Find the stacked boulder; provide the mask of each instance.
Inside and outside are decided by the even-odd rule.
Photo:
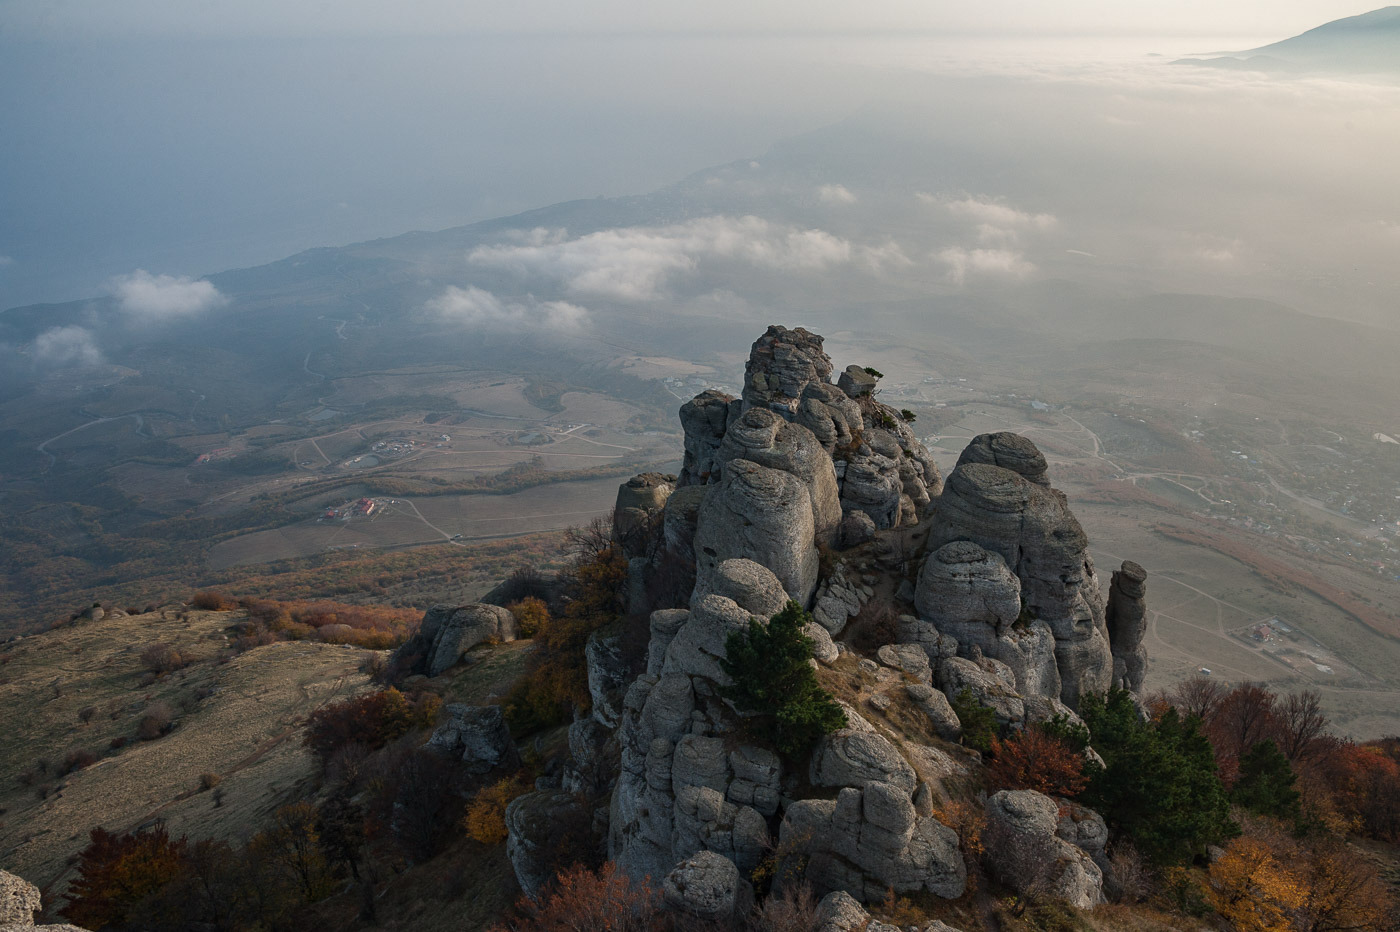
[[[431,677],[439,675],[459,662],[464,654],[479,644],[490,641],[511,641],[517,637],[517,624],[511,612],[501,607],[482,603],[472,603],[460,606],[435,605],[426,612],[415,635],[397,649],[391,662],[406,674],[423,674]]]

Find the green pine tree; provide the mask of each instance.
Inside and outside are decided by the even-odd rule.
[[[1199,729],[1199,720],[1194,717],[1183,720],[1172,707],[1154,721],[1144,721],[1129,692],[1115,688],[1104,698],[1089,695],[1081,703],[1080,714],[1091,731],[1093,747],[1104,760],[1104,766],[1089,765],[1090,785],[1080,799],[1103,815],[1112,828],[1128,836],[1136,847],[1158,864],[1183,864],[1204,851],[1207,846],[1220,843],[1239,833],[1229,814],[1229,800],[1217,773],[1213,748]]]
[[[806,753],[825,735],[848,724],[844,711],[818,683],[810,662],[813,644],[802,630],[813,618],[798,603],[791,601],[766,624],[751,618],[747,631],[731,633],[726,642],[726,656],[719,664],[733,682],[718,691],[741,712],[752,713],[746,724],[754,736],[772,745],[781,753],[794,758]]]
[[[1231,793],[1232,800],[1237,804],[1257,814],[1274,816],[1287,819],[1296,818],[1298,814],[1300,795],[1295,787],[1296,777],[1286,757],[1271,738],[1256,743],[1239,761],[1239,776]]]

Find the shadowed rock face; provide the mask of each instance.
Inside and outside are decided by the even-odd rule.
[[[680,487],[718,482],[719,478],[717,453],[730,421],[738,419],[742,406],[740,401],[720,391],[708,390],[697,395],[681,407],[679,415],[684,435],[684,453],[683,466],[676,485]]]
[[[659,520],[668,499],[675,487],[676,477],[668,474],[651,472],[636,475],[620,486],[615,504],[613,523],[613,538],[621,545],[624,555],[629,558],[644,555],[650,542],[652,526]]]
[[[1081,694],[1106,690],[1112,678],[1112,662],[1099,583],[1087,551],[1088,539],[1060,492],[1031,482],[1020,474],[1001,466],[972,462],[956,467],[935,505],[935,524],[928,543],[932,549],[957,540],[971,541],[1002,558],[1021,583],[1021,593],[1028,615],[1049,625],[1056,641],[1055,656],[1061,679],[1061,700],[1074,709]]]
[[[809,604],[817,585],[818,563],[814,520],[809,489],[794,475],[738,458],[727,463],[723,479],[701,505],[694,545],[697,561],[697,586],[726,559],[740,558],[752,560],[768,568],[780,581],[786,593],[804,605]]]
[[[823,338],[802,328],[790,329],[771,324],[764,335],[754,343],[746,367],[742,398],[745,408],[756,407],[770,408],[789,418],[793,417],[804,389],[811,382],[828,382],[833,366],[822,348]]]
[[[1134,561],[1124,561],[1120,569],[1112,574],[1106,616],[1108,630],[1114,662],[1114,685],[1137,692],[1141,689],[1146,669],[1146,649],[1143,643],[1147,625],[1146,584],[1147,571]]]
[[[976,436],[962,452],[956,466],[961,466],[966,463],[981,463],[1003,467],[1019,474],[1031,482],[1048,487],[1047,463],[1043,455],[1030,439],[1012,432],[995,432]]]
[[[795,422],[809,429],[829,454],[836,448],[849,445],[863,427],[862,416],[859,406],[843,391],[824,382],[814,382],[807,385],[803,390],[796,413]]]
[[[513,614],[502,607],[481,603],[471,603],[463,606],[435,605],[426,612],[417,633],[396,650],[394,663],[403,664],[410,658],[418,658],[409,672],[437,676],[457,663],[465,652],[488,639],[503,641],[514,640],[518,633]]]

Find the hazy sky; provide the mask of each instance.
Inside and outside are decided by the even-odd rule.
[[[297,0],[67,0],[0,0],[0,27],[21,34],[67,35],[80,32],[109,36],[195,34],[282,36],[337,35],[439,35],[445,32],[516,31],[616,32],[661,31],[693,32],[911,30],[1041,33],[1277,34],[1279,39],[1331,19],[1362,13],[1374,7],[1363,0],[1120,0],[978,0],[862,0],[711,0],[681,3],[646,0],[528,0],[512,4],[493,0]]]

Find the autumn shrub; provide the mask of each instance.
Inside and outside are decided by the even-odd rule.
[[[661,898],[658,890],[646,882],[634,883],[612,863],[608,862],[595,872],[581,866],[562,871],[537,899],[522,897],[516,904],[515,915],[492,927],[491,932],[647,932],[655,928],[661,917]]]
[[[206,772],[201,774],[200,779],[200,791],[202,792],[214,789],[222,782],[222,778],[219,774],[211,772]]]
[[[163,701],[157,701],[147,707],[137,726],[137,736],[144,741],[156,740],[166,734],[172,726],[174,721],[174,710],[169,704]]]
[[[195,594],[190,601],[191,607],[199,610],[212,611],[230,611],[239,607],[237,600],[218,592],[210,591],[203,591]]]
[[[818,902],[809,884],[805,881],[785,884],[781,893],[769,896],[760,904],[755,907],[749,926],[755,932],[808,932],[819,927],[817,908]]]
[[[185,656],[174,646],[165,642],[153,642],[145,647],[141,652],[140,657],[142,664],[149,672],[161,675],[181,669],[189,664],[190,659]]]
[[[731,632],[725,643],[726,656],[718,662],[732,682],[718,691],[741,712],[750,713],[743,724],[752,735],[776,748],[780,753],[794,758],[808,752],[823,736],[846,726],[847,716],[829,693],[820,687],[811,665],[813,641],[802,632],[813,616],[792,600],[765,624],[751,618],[747,631]]]
[[[531,595],[505,606],[510,610],[516,621],[519,636],[523,638],[533,638],[537,632],[543,629],[549,623],[549,613],[547,604],[541,599]]]
[[[100,759],[98,754],[86,748],[76,748],[70,750],[65,754],[60,771],[61,776],[93,765]]]
[[[68,888],[68,904],[59,911],[61,916],[84,928],[125,927],[142,900],[173,879],[181,869],[187,848],[185,839],[171,840],[164,825],[158,824],[150,829],[133,833],[115,834],[98,827],[90,831],[90,844],[78,854],[77,875]]]
[[[628,566],[621,553],[608,546],[597,547],[594,534],[582,534],[578,545],[584,557],[566,576],[567,601],[562,612],[549,617],[535,633],[535,644],[525,674],[515,682],[503,703],[511,731],[517,737],[570,721],[575,710],[585,711],[592,705],[587,680],[586,645],[591,634],[622,619]]]
[[[987,781],[995,789],[1033,790],[1053,796],[1074,797],[1082,791],[1087,783],[1084,771],[1084,757],[1064,742],[1035,725],[1003,739],[993,738],[991,748],[991,759],[986,769]]]
[[[431,728],[435,725],[442,700],[437,696],[429,693],[417,693],[408,698],[394,687],[323,706],[308,717],[303,743],[321,758],[324,766],[342,746],[354,744],[373,750],[415,730]]]
[[[514,799],[533,789],[533,784],[516,775],[498,782],[480,790],[468,806],[464,820],[464,827],[469,837],[482,844],[493,845],[503,843],[508,836],[505,821],[505,809]]]

